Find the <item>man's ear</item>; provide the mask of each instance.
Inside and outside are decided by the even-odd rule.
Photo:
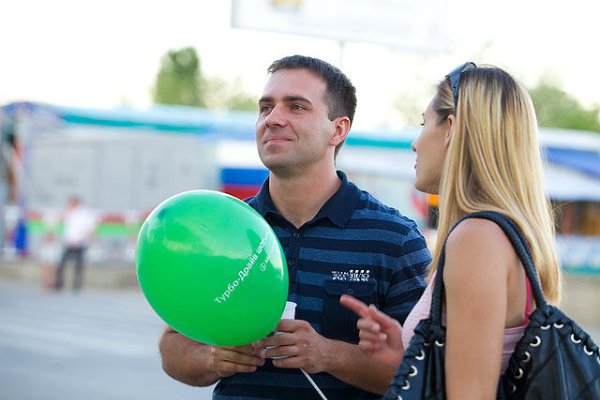
[[[450,140],[452,136],[456,121],[454,114],[450,114],[446,119],[446,130],[444,134],[444,141],[447,148],[450,144]]]
[[[349,132],[351,123],[348,117],[344,116],[345,117],[339,117],[335,118],[332,122],[334,125],[335,130],[330,140],[330,144],[335,147],[341,143],[345,140]]]

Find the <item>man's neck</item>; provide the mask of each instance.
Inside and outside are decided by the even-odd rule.
[[[281,176],[271,171],[269,182],[269,189],[272,200],[277,210],[290,222],[297,228],[312,220],[327,201],[339,189],[341,182],[334,168],[328,168],[323,171],[317,171],[294,176]]]

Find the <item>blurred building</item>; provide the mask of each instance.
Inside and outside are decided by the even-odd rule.
[[[254,140],[255,113],[217,112],[195,108],[158,106],[148,110],[120,109],[109,110],[74,108],[32,103],[13,103],[0,108],[0,119],[4,132],[14,132],[14,146],[4,146],[3,157],[11,178],[2,178],[8,193],[3,205],[6,237],[5,255],[21,253],[34,258],[54,253],[48,250],[60,229],[58,214],[69,196],[78,195],[95,210],[100,221],[96,234],[97,239],[90,250],[90,261],[97,263],[133,262],[137,232],[146,215],[160,202],[170,196],[185,190],[202,189],[218,190],[243,198],[254,195],[268,174],[258,157]],[[584,132],[542,129],[541,138],[546,158],[546,192],[556,206],[558,229],[557,241],[563,267],[576,272],[600,274],[600,135]],[[351,180],[415,220],[427,232],[435,232],[437,200],[418,192],[413,187],[415,157],[410,146],[420,127],[408,127],[401,131],[387,132],[352,131],[337,161],[339,168],[347,172]],[[18,232],[24,236],[19,244],[16,240]]]

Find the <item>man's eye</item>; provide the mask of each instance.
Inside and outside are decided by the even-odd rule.
[[[269,105],[262,105],[258,107],[260,108],[259,109],[260,113],[267,113],[271,111],[272,107]]]
[[[299,104],[292,104],[291,107],[291,109],[296,111],[299,110],[304,110],[305,108],[305,107]]]

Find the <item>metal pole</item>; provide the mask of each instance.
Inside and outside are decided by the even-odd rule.
[[[0,115],[0,257],[2,257],[5,249],[6,221],[5,222],[6,207],[8,199],[8,194],[9,190],[8,185],[8,175],[9,167],[8,165],[9,161],[6,156],[8,153],[8,145],[6,135],[6,131],[4,127],[3,115]]]
[[[340,40],[338,41],[339,51],[339,63],[338,68],[343,71],[344,71],[344,58],[346,45],[346,41],[344,40]]]

